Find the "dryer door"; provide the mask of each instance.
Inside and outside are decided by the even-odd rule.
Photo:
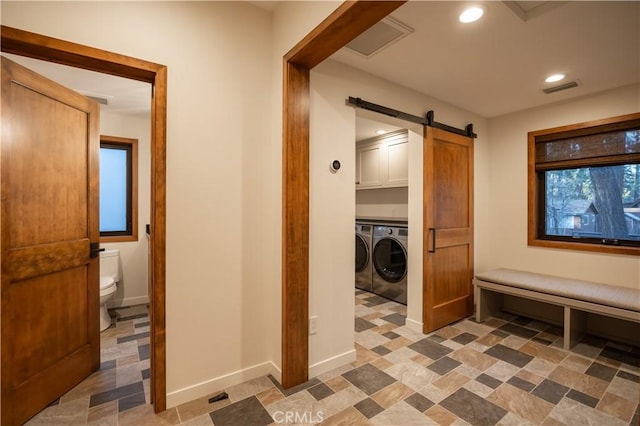
[[[369,249],[367,244],[360,235],[356,234],[355,239],[355,247],[356,251],[355,264],[355,271],[356,273],[364,271],[369,261]]]
[[[376,243],[373,253],[373,265],[377,273],[381,278],[390,283],[398,283],[406,277],[407,267],[407,255],[405,250],[401,244],[396,240],[392,238],[383,238]]]

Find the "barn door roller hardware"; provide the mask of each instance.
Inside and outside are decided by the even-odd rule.
[[[477,138],[477,134],[473,133],[473,124],[471,123],[467,124],[464,130],[460,129],[441,123],[436,122],[434,119],[434,110],[427,111],[426,117],[427,125],[431,127],[437,128],[454,133],[473,138]]]
[[[348,97],[347,103],[356,107],[368,110],[407,121],[440,129],[468,137],[477,138],[477,134],[473,133],[473,124],[471,123],[466,126],[464,130],[434,121],[434,111],[432,110],[428,111],[425,117],[417,116],[376,104],[363,100],[360,98]]]

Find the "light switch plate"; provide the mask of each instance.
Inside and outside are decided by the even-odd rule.
[[[319,328],[318,320],[318,316],[313,316],[309,318],[309,335],[313,335],[318,333],[318,326]]]

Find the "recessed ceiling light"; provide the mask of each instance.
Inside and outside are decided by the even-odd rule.
[[[481,18],[484,12],[483,8],[478,6],[474,6],[466,9],[460,14],[459,18],[460,22],[465,23],[469,23],[474,22]]]
[[[552,75],[551,75],[545,79],[545,82],[550,83],[556,82],[561,80],[565,78],[565,74],[554,74]]]
[[[386,131],[381,129],[379,130],[378,131],[377,129],[376,134],[381,135],[386,133]]]

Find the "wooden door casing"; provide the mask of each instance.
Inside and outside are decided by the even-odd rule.
[[[90,243],[99,241],[98,215],[99,107],[97,103],[2,57],[2,122],[1,173],[2,208],[1,226],[2,300],[1,316],[2,370],[2,424],[21,424],[99,367],[99,260],[90,256]]]
[[[282,364],[282,386],[288,388],[307,381],[309,366],[308,304],[309,296],[309,170],[310,70],[407,1],[381,1],[350,1],[342,3],[335,11],[309,33],[285,55],[283,63],[283,131],[282,248],[282,300],[281,315],[282,333],[281,342]]]
[[[473,139],[427,126],[425,130],[424,143],[424,233],[423,253],[424,257],[423,272],[423,331],[427,333],[473,314]]]
[[[156,413],[166,410],[166,332],[165,319],[166,237],[166,146],[167,86],[168,70],[166,66],[132,57],[1,25],[0,49],[5,52],[131,79],[148,82],[153,86],[151,101],[151,223],[150,247],[152,269],[150,276],[152,283],[150,295],[150,365],[151,399]]]

